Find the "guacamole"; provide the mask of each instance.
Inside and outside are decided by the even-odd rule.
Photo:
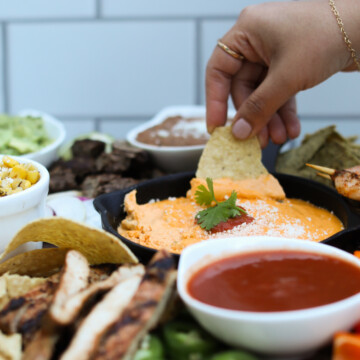
[[[33,117],[29,116],[23,117],[18,116],[0,115],[0,153],[10,155],[21,155],[38,151],[52,142],[48,135],[44,125],[43,119],[39,117]]]

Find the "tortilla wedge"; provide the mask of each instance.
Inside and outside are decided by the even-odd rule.
[[[0,261],[21,245],[32,241],[49,243],[61,249],[71,249],[76,250],[83,254],[87,259],[90,265],[109,263],[119,264],[126,263],[138,263],[136,256],[115,236],[103,230],[92,227],[67,219],[59,217],[53,217],[36,220],[23,227],[14,237],[0,256]],[[40,253],[44,250],[39,250],[36,252],[29,252],[25,257],[29,257],[28,261],[30,262],[30,258],[34,256],[34,264],[38,263],[37,257],[44,259],[44,255]],[[59,253],[56,263],[64,254]],[[23,256],[20,260],[24,260]],[[2,267],[3,271],[6,268]]]
[[[45,249],[34,250],[19,254],[1,263],[0,264],[0,275],[7,273],[11,274],[26,275],[33,277],[47,277],[59,271],[64,264],[66,253],[70,250],[66,248],[61,249],[57,248],[49,248]]]
[[[255,137],[245,140],[237,140],[232,134],[231,127],[219,127],[215,129],[205,147],[199,161],[196,177],[204,179],[208,177],[213,179],[224,178],[229,178],[233,180],[255,179],[262,175],[269,174],[261,161],[261,149],[258,139]]]

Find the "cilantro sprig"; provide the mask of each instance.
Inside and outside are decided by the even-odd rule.
[[[215,197],[213,186],[213,182],[211,178],[206,178],[207,188],[203,185],[199,185],[195,193],[195,199],[196,203],[200,205],[205,205],[209,207],[198,212],[195,217],[199,225],[204,229],[208,231],[217,225],[222,222],[226,222],[229,218],[233,218],[241,214],[239,213],[247,214],[247,212],[241,208],[236,205],[237,193],[233,191],[228,199],[222,202],[218,202]],[[215,203],[212,207],[211,205]]]

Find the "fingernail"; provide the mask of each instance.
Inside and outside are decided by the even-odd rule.
[[[242,118],[237,121],[236,121],[232,127],[232,131],[234,136],[239,139],[242,140],[243,140],[249,137],[250,133],[252,132],[252,128],[250,124]]]
[[[213,130],[214,132],[215,127],[211,125],[212,126],[208,125],[207,126],[207,130],[209,134],[212,134]]]

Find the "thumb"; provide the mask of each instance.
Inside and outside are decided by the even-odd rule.
[[[280,71],[270,70],[262,82],[249,96],[241,105],[236,114],[233,122],[232,129],[234,136],[242,140],[256,135],[265,127],[272,117],[295,93],[295,91],[288,85],[291,84],[290,78]]]

